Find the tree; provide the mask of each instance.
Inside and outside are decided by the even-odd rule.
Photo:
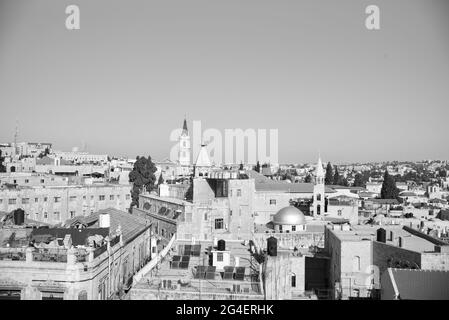
[[[257,163],[254,170],[255,170],[255,171],[260,173],[260,164],[258,160]]]
[[[382,185],[381,194],[381,198],[384,199],[397,199],[399,195],[399,190],[396,186],[396,183],[393,177],[389,175],[388,170],[386,170],[384,176],[384,180]]]
[[[133,169],[129,175],[129,180],[132,184],[132,188],[131,193],[132,200],[130,209],[139,204],[139,194],[142,192],[144,187],[149,192],[155,188],[155,184],[156,178],[154,174],[157,170],[154,164],[151,159],[151,155],[147,158],[143,157],[137,157]]]
[[[334,170],[333,183],[335,185],[339,185],[341,182],[341,177],[338,171],[338,170],[337,166],[334,166]]]
[[[193,199],[193,178],[191,177],[189,182],[189,186],[185,194],[185,199],[189,201],[192,201]]]
[[[363,187],[365,184],[363,180],[363,178],[362,174],[358,173],[357,173],[354,178],[354,181],[353,186],[356,187]]]
[[[159,176],[157,184],[158,186],[164,183],[164,181],[162,171],[161,174]]]
[[[5,159],[2,155],[2,151],[0,149],[0,172],[6,172],[6,168],[3,163],[4,163]]]
[[[312,179],[311,175],[309,174],[305,177],[304,182],[307,183],[311,183]]]
[[[333,173],[332,166],[330,162],[328,162],[326,169],[325,180],[325,184],[328,185],[332,184],[333,182]]]

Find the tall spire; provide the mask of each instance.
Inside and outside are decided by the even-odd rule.
[[[184,134],[188,135],[188,131],[186,117],[184,118],[183,129],[182,134]]]
[[[316,176],[319,177],[324,177],[324,172],[322,163],[321,158],[319,155],[316,171]]]

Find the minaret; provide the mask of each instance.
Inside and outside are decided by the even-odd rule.
[[[316,177],[314,186],[313,191],[313,216],[320,216],[324,214],[325,208],[325,183],[324,185],[325,175],[322,163],[321,158],[319,157],[316,169]]]
[[[190,166],[191,164],[190,149],[191,149],[190,142],[190,138],[187,126],[187,122],[184,118],[183,129],[181,135],[179,139],[179,151],[178,160],[181,166]]]

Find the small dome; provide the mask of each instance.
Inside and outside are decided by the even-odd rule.
[[[293,206],[290,206],[283,208],[276,213],[273,218],[273,223],[279,225],[302,225],[306,224],[305,216],[304,215],[300,210]]]

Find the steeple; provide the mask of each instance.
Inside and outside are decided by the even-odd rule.
[[[186,117],[184,120],[183,126],[182,135],[188,135],[188,131]]]
[[[316,169],[316,177],[324,177],[325,174],[324,173],[323,167],[321,159],[321,157],[319,157]]]
[[[179,163],[183,166],[190,166],[191,162],[190,155],[191,155],[190,150],[190,137],[188,131],[186,117],[184,119],[182,132],[179,138],[179,150],[178,159]]]

